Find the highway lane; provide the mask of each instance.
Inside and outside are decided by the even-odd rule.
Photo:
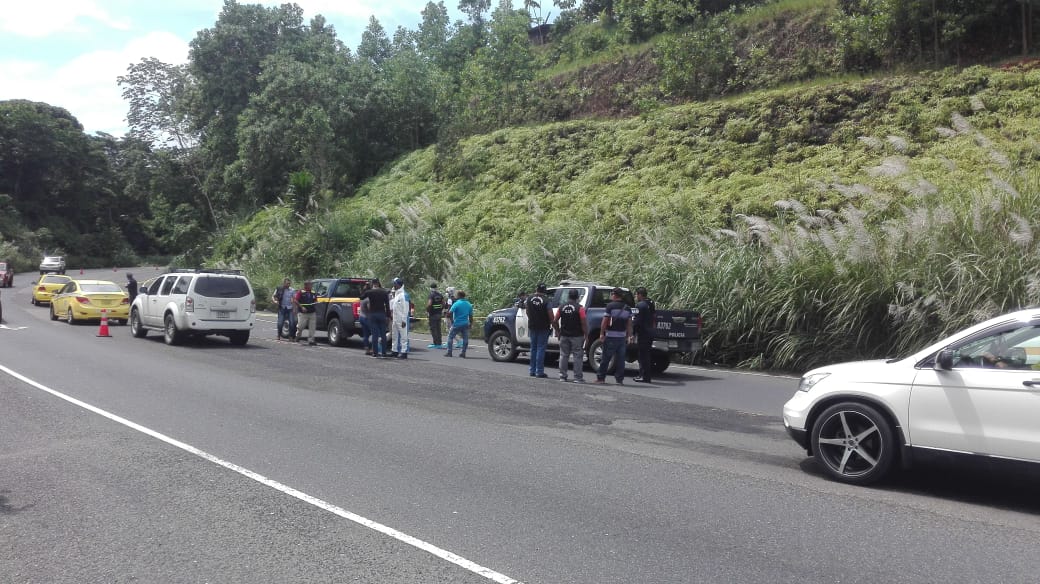
[[[790,390],[791,381],[717,373],[692,374],[669,390],[697,394],[697,377],[712,377],[728,394],[645,396],[653,388],[578,386],[528,378],[522,364],[495,364],[485,358],[462,361],[420,351],[409,361],[372,361],[354,348],[306,347],[268,341],[262,332],[245,348],[230,347],[222,338],[167,348],[156,335],[134,340],[125,327],[113,327],[114,339],[97,339],[95,326],[73,326],[47,321],[46,310],[8,301],[15,292],[4,294],[7,327],[0,331],[0,364],[78,399],[523,582],[835,582],[1034,581],[1039,562],[1032,553],[1040,528],[1033,484],[947,472],[919,473],[878,489],[858,489],[827,482],[786,437],[777,416],[711,404],[728,398],[758,404]],[[63,401],[6,374],[0,376],[0,482],[0,574],[27,574],[21,581],[218,581],[472,582],[487,579],[329,513]]]

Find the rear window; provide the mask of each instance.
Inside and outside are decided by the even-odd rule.
[[[57,275],[47,275],[42,278],[41,283],[44,284],[52,284],[65,283],[69,281],[69,278],[63,276]]]
[[[354,282],[339,282],[337,285],[333,295],[335,297],[359,298],[361,294],[361,284]]]
[[[0,262],[0,271],[6,271],[7,267],[7,264],[4,262]]]
[[[595,288],[590,306],[592,307],[601,308],[606,307],[607,304],[612,301],[611,293],[613,289],[607,288]],[[622,295],[621,301],[630,306],[635,306],[634,298],[630,292],[626,290]]]
[[[197,295],[216,298],[242,298],[250,295],[250,289],[247,282],[244,278],[234,277],[226,277],[201,275],[197,277],[194,291]]]
[[[109,283],[91,284],[85,283],[81,285],[81,292],[88,293],[118,293],[122,292],[121,288],[115,284]]]

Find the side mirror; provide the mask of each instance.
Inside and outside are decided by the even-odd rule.
[[[949,349],[942,349],[937,354],[935,358],[934,369],[937,370],[951,370],[954,365],[954,352]]]

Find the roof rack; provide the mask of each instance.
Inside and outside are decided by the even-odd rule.
[[[200,268],[171,268],[166,272],[171,273],[207,273],[233,275],[244,275],[243,271],[239,269]]]
[[[596,282],[578,281],[567,280],[563,280],[559,282],[559,286],[591,286],[599,288],[613,288],[613,286],[608,286],[604,284]]]

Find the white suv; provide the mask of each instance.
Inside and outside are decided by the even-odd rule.
[[[45,256],[41,262],[39,268],[40,275],[43,275],[47,273],[52,273],[65,274],[66,268],[65,260],[63,256]]]
[[[139,338],[146,336],[148,329],[163,330],[165,342],[170,345],[179,344],[186,336],[226,335],[234,345],[245,345],[255,324],[256,303],[253,291],[247,279],[238,270],[199,270],[177,270],[157,277],[141,288],[130,309],[131,334]]]

